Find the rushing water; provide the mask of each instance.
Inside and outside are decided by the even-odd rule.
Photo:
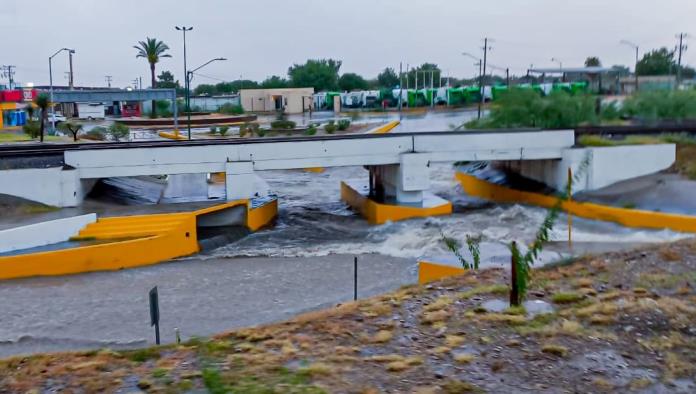
[[[545,209],[515,205],[497,205],[466,197],[454,178],[455,168],[450,164],[436,164],[431,169],[431,192],[453,202],[455,213],[451,215],[371,226],[340,201],[339,184],[343,181],[367,183],[368,172],[360,167],[331,168],[322,173],[299,171],[270,171],[259,174],[279,199],[279,216],[274,226],[217,249],[172,263],[115,272],[105,272],[50,278],[33,278],[0,282],[0,355],[81,348],[139,346],[153,341],[147,309],[147,292],[154,285],[160,286],[163,340],[170,343],[174,327],[180,327],[184,336],[208,335],[228,329],[282,319],[305,310],[350,300],[352,285],[352,256],[361,255],[360,296],[384,292],[415,280],[415,264],[418,257],[452,258],[441,240],[443,234],[463,242],[468,234],[480,236],[482,257],[485,265],[503,265],[509,262],[508,242],[516,240],[523,244],[532,240],[546,213]],[[686,236],[673,232],[629,229],[613,224],[575,218],[573,225],[573,238],[578,252],[583,244],[590,245],[589,251],[603,250],[601,244],[613,249],[651,242],[666,242]],[[156,184],[136,180],[111,180],[110,186],[121,190],[121,203],[150,203],[158,200],[162,188]],[[403,124],[407,131],[444,130],[475,115],[470,112],[407,117]],[[103,201],[99,203],[100,215],[141,211],[142,207],[115,206]],[[550,237],[560,246],[567,237],[566,216],[561,216]],[[542,258],[547,261],[561,257],[562,247],[551,247]]]

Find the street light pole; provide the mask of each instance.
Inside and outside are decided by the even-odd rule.
[[[463,51],[462,55],[467,56],[474,59],[478,61],[478,62],[473,65],[479,65],[479,89],[481,96],[481,100],[479,100],[478,105],[478,114],[477,118],[480,119],[481,117],[482,111],[483,89],[483,76],[482,69],[483,61],[479,58],[469,53]]]
[[[60,53],[67,50],[70,54],[75,53],[75,51],[71,49],[67,48],[62,48],[49,57],[49,72],[50,92],[50,96],[51,118],[51,131],[54,132],[55,130],[55,112],[53,104],[53,89],[52,66],[52,59]]]
[[[562,75],[562,82],[565,82],[565,73],[563,70],[563,64],[561,60],[556,58],[552,58],[551,61],[559,63],[559,67],[561,71]]]
[[[187,71],[186,78],[187,89],[186,90],[186,98],[187,104],[190,100],[190,84],[194,73],[204,67],[213,62],[218,61],[226,61],[226,58],[215,58],[210,60],[202,65],[190,71]],[[188,136],[188,140],[191,140],[191,112],[189,109],[187,112],[187,122]]]
[[[188,76],[187,61],[186,38],[186,32],[191,31],[194,27],[175,26],[176,30],[183,32],[183,40],[184,62],[185,89],[187,93],[185,107],[186,105],[186,111],[190,113],[190,109],[189,94],[188,95],[189,88]],[[190,135],[189,138],[190,140]]]
[[[639,46],[630,41],[626,40],[622,40],[621,39],[620,44],[626,45],[633,48],[635,51],[635,68],[634,72],[635,76],[635,91],[637,92],[639,89],[639,79],[637,71],[637,69],[639,61]]]

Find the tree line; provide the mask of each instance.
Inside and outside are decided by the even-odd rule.
[[[312,87],[317,91],[341,91],[393,89],[403,83],[404,87],[420,89],[428,87],[476,85],[480,81],[475,77],[459,79],[444,74],[437,64],[427,62],[411,68],[400,77],[398,71],[391,67],[386,67],[374,78],[368,78],[352,72],[340,73],[342,61],[333,59],[309,59],[303,64],[294,64],[288,68],[286,76],[272,75],[262,81],[244,80],[223,81],[213,84],[200,84],[193,91],[193,95],[220,95],[238,93],[240,89],[303,87]],[[695,78],[696,72],[692,67],[678,65],[675,56],[675,51],[665,48],[659,48],[644,54],[636,66],[637,73],[642,76],[653,75],[674,75],[681,69],[682,78]],[[170,71],[162,71],[155,79],[155,65],[162,58],[171,56],[166,53],[170,48],[164,43],[152,37],[134,47],[138,50],[137,57],[145,58],[149,63],[152,80],[152,87],[173,88],[183,95],[182,85]],[[627,66],[612,66],[610,74],[617,77],[630,75]],[[510,77],[514,83],[536,83],[539,79],[528,75]],[[483,84],[494,84],[507,82],[502,76],[486,75]],[[585,62],[585,66],[602,66],[599,57],[591,56]]]

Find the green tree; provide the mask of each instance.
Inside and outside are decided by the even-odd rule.
[[[641,60],[638,63],[636,68],[638,75],[668,75],[672,73],[675,65],[674,56],[674,52],[663,47],[657,50],[653,50],[650,52],[645,54]]]
[[[124,139],[128,140],[127,139],[130,133],[130,129],[125,125],[121,123],[115,122],[109,127],[108,131],[116,141],[120,141]]]
[[[78,135],[81,130],[82,130],[83,126],[82,124],[70,122],[68,121],[66,122],[61,122],[58,126],[59,129],[64,132],[68,132],[72,134],[73,136],[74,142],[78,142]]]
[[[586,67],[601,67],[602,64],[601,63],[600,59],[597,57],[594,56],[586,58],[585,63],[584,63]]]
[[[279,76],[274,75],[267,78],[260,83],[260,87],[265,89],[284,88],[288,87],[289,83],[286,79]]]
[[[312,87],[317,91],[329,91],[338,89],[338,75],[342,62],[338,60],[330,59],[309,59],[304,65],[295,64],[289,68],[288,73],[292,87]]]
[[[178,80],[175,81],[174,75],[169,71],[162,71],[157,78],[157,85],[159,88],[174,89],[180,89],[181,87]]]
[[[40,142],[44,142],[44,137],[45,125],[48,115],[48,109],[50,100],[48,95],[44,93],[37,95],[35,101],[35,105],[39,108],[41,112],[40,117],[40,128],[39,132]]]
[[[393,69],[389,67],[387,67],[377,76],[377,80],[380,87],[392,89],[400,84],[399,77]]]
[[[338,83],[340,90],[346,91],[363,90],[368,89],[368,82],[364,78],[359,75],[355,73],[344,73],[339,79]]]
[[[151,78],[151,84],[153,89],[157,87],[156,74],[156,64],[159,62],[160,58],[171,57],[167,52],[169,48],[165,43],[154,38],[147,37],[146,41],[141,41],[134,47],[138,52],[135,58],[146,58],[150,66]],[[155,110],[156,106],[155,99],[152,103],[153,112],[153,116],[156,116]]]
[[[195,96],[196,95],[207,95],[212,96],[213,94],[214,96],[217,91],[216,86],[211,84],[199,84],[193,91]]]

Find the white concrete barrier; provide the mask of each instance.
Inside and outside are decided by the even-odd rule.
[[[52,206],[61,207],[78,206],[94,184],[95,180],[81,180],[77,169],[65,169],[61,167],[46,168],[0,170],[0,193],[18,197]]]
[[[72,237],[78,234],[78,232],[88,224],[96,222],[98,216],[94,213],[84,215],[38,223],[30,225],[8,229],[0,231],[0,253],[32,248],[54,244],[67,241]]]

